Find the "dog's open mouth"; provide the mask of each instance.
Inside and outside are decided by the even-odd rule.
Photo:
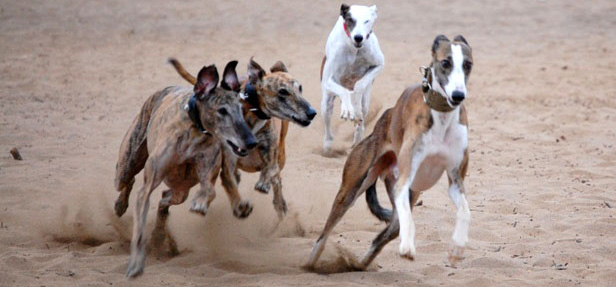
[[[310,125],[311,121],[309,120],[302,120],[294,116],[292,116],[293,120],[297,123],[304,127],[308,127],[306,126]]]
[[[461,104],[462,102],[463,101],[457,102],[453,101],[449,99],[447,99],[447,103],[448,102],[450,106],[455,107]]]
[[[241,157],[244,157],[248,155],[248,150],[240,148],[232,142],[228,140],[227,139],[227,144],[228,144],[235,154]]]

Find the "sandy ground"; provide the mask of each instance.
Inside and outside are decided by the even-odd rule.
[[[308,273],[300,269],[325,221],[340,181],[345,157],[325,158],[319,155],[323,127],[320,116],[308,129],[293,125],[289,133],[287,166],[283,173],[283,188],[291,211],[278,229],[270,197],[251,190],[258,177],[244,174],[240,192],[254,203],[254,214],[242,221],[234,218],[222,188],[206,218],[188,212],[188,203],[172,208],[169,224],[183,252],[177,257],[149,255],[144,276],[131,282],[125,279],[132,219],[130,213],[117,220],[112,213],[114,169],[121,137],[147,97],[167,85],[186,85],[164,60],[176,55],[193,73],[206,64],[224,65],[228,60],[239,59],[242,73],[250,56],[266,67],[281,59],[304,86],[304,94],[319,111],[320,101],[319,68],[325,41],[340,9],[337,1],[36,1],[0,1],[0,234],[0,286],[194,286],[314,286],[367,285],[460,286],[607,286],[616,281],[616,75],[616,3],[612,1],[385,1],[379,4],[379,17],[375,29],[386,57],[386,69],[373,86],[371,111],[376,115],[392,105],[405,87],[420,80],[418,67],[430,61],[429,47],[436,34],[464,35],[473,48],[475,63],[469,86],[470,97],[465,103],[469,112],[471,161],[466,186],[473,216],[466,258],[454,269],[447,264],[447,252],[456,214],[446,192],[445,178],[422,196],[424,205],[415,210],[418,255],[414,263],[397,257],[398,239],[386,246],[369,271],[323,275]],[[375,220],[361,198],[337,227],[322,258],[325,265],[337,261],[340,253],[361,256],[383,224]],[[336,149],[350,151],[352,126],[336,118]],[[25,160],[13,161],[7,151],[18,146]],[[154,203],[160,198],[160,188],[151,196]],[[380,186],[381,202],[387,202]]]

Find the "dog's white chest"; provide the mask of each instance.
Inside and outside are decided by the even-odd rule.
[[[431,128],[422,137],[413,154],[413,159],[423,159],[414,178],[411,189],[415,191],[423,191],[433,186],[438,180],[445,170],[452,170],[460,165],[464,157],[464,154],[467,147],[467,127],[459,123],[459,113],[457,110],[447,114],[432,111],[432,114],[434,122]]]

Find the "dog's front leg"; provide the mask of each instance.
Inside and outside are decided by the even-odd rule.
[[[200,189],[193,199],[190,209],[191,212],[194,212],[206,216],[210,204],[216,196],[214,186],[211,182],[211,179],[216,177],[220,169],[221,163],[221,152],[220,148],[211,148],[194,156],[195,163],[195,167],[200,184]]]
[[[237,159],[231,150],[225,147],[222,156],[222,169],[220,174],[222,182],[222,185],[229,199],[234,216],[238,218],[245,218],[249,216],[253,209],[252,204],[248,201],[242,199],[238,191],[237,184],[237,178],[235,175]]]
[[[256,134],[257,140],[259,144],[257,148],[262,163],[260,177],[257,183],[255,184],[254,189],[265,194],[268,194],[271,188],[271,180],[272,170],[276,162],[276,170],[277,168],[277,138],[270,125],[268,125]]]
[[[334,94],[340,97],[341,103],[341,111],[340,118],[345,120],[349,120],[354,121],[356,112],[354,111],[352,97],[354,92],[346,88],[335,82],[331,76],[325,83],[325,88],[326,92]]]
[[[449,185],[449,196],[457,209],[456,218],[456,225],[452,236],[453,242],[453,248],[449,255],[449,260],[453,267],[456,263],[456,262],[462,259],[462,255],[466,244],[468,241],[468,235],[471,218],[471,215],[469,207],[465,197],[465,191],[463,183],[463,178],[464,176],[460,170],[466,171],[467,160],[465,160],[462,168],[456,168],[447,171],[450,184]]]
[[[258,148],[259,153],[264,166],[261,171],[259,180],[255,186],[255,189],[262,192],[267,193],[271,187],[274,191],[273,198],[274,207],[280,219],[282,219],[287,212],[287,205],[282,193],[280,174],[280,169],[278,163],[278,145],[276,145],[278,139],[276,133],[271,129],[267,129],[257,134],[258,141],[260,145]]]
[[[415,226],[413,220],[410,206],[409,191],[419,167],[425,156],[423,148],[419,142],[417,147],[413,141],[408,140],[403,143],[399,157],[399,163],[400,177],[396,183],[394,189],[395,199],[394,203],[398,216],[400,224],[400,235],[401,241],[399,249],[400,256],[413,260],[416,255],[416,251],[414,243],[415,233]]]

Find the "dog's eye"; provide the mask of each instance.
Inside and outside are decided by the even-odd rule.
[[[443,69],[447,69],[451,68],[451,62],[448,60],[442,60],[441,62],[441,66]]]
[[[370,23],[369,22],[369,20],[367,20],[363,23],[366,24]]]
[[[218,112],[220,115],[224,115],[223,116],[228,114],[227,110],[224,108],[220,108],[219,110],[218,108]]]
[[[303,89],[301,85],[299,87],[299,92],[302,93],[303,91]]]
[[[473,63],[469,61],[464,61],[463,65],[463,69],[467,71],[470,71],[472,68]]]
[[[287,96],[291,94],[285,89],[281,89],[277,92],[281,95]]]

